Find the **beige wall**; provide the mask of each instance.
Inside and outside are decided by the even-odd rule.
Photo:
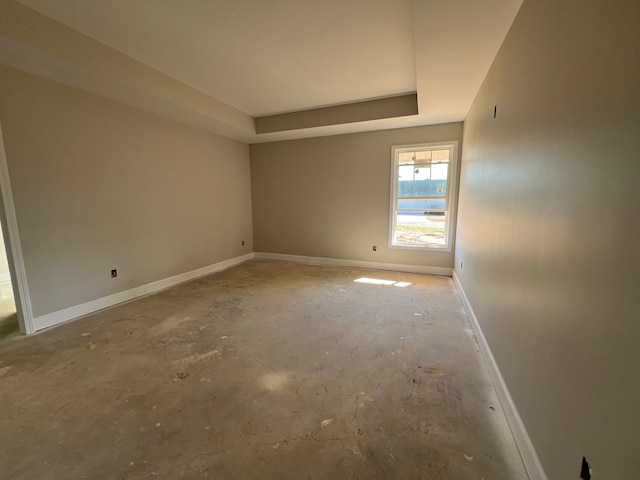
[[[586,455],[594,470],[594,479],[638,479],[637,449],[640,444],[640,240],[640,87],[640,4],[634,1],[608,2],[526,0],[466,119],[459,209],[456,269],[550,480],[578,478],[581,456]],[[493,105],[497,105],[497,118],[493,120]]]
[[[0,63],[77,88],[94,93],[150,111],[175,120],[240,140],[254,137],[254,123],[251,116],[136,60],[131,57],[44,15],[14,0],[0,0]]]
[[[450,268],[453,266],[453,254],[389,248],[389,198],[392,145],[459,140],[462,134],[462,123],[411,128],[251,145],[251,169],[255,251],[262,252]],[[373,244],[379,248],[377,252],[372,251]]]
[[[0,118],[34,315],[38,316],[241,255],[252,251],[249,149],[247,145],[171,121],[131,107],[4,67],[0,67]],[[110,279],[111,268],[118,268],[118,279]]]

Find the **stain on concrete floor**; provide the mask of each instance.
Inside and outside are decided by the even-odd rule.
[[[252,260],[234,268],[48,330],[34,336],[3,339],[0,345],[0,469],[6,479],[430,479],[523,479],[527,478],[494,390],[450,278],[423,275]],[[412,283],[404,287],[353,282],[362,277]]]

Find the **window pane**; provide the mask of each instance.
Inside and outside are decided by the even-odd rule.
[[[394,234],[394,244],[412,246],[423,246],[432,245],[445,246],[446,215],[443,211],[441,215],[411,215],[399,212],[396,216],[396,228]]]
[[[437,161],[449,161],[450,159],[450,151],[451,150],[448,149],[444,150],[436,150],[432,151],[432,161],[436,162]]]
[[[449,163],[434,164],[422,163],[398,165],[398,197],[435,196],[439,196],[446,197],[446,192]]]
[[[432,156],[432,152],[430,150],[422,151],[412,151],[400,152],[398,155],[399,164],[413,163],[427,160],[427,161],[431,160]]]
[[[411,196],[427,196],[429,195],[428,191],[431,174],[431,168],[420,165],[407,164],[398,166],[398,196],[402,197]]]
[[[449,163],[444,163],[442,164],[436,164],[432,165],[431,172],[431,176],[429,188],[430,196],[439,196],[446,197],[446,192]]]
[[[397,210],[420,210],[417,212],[413,212],[418,214],[422,215],[423,211],[432,210],[444,210],[446,201],[443,197],[442,199],[398,199],[397,204]]]
[[[431,150],[421,150],[423,151],[418,151],[414,153],[414,156],[416,160],[431,160],[432,156],[432,154]]]
[[[414,159],[414,152],[400,152],[398,155],[399,164],[412,163],[413,163]]]

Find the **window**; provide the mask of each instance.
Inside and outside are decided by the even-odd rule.
[[[400,146],[392,148],[392,168],[390,238],[390,246],[397,247],[451,251],[451,241],[453,225],[457,155],[457,142]]]

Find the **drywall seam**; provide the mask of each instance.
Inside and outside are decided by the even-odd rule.
[[[211,265],[163,279],[124,291],[40,316],[33,319],[36,331],[71,320],[125,302],[153,293],[160,291],[191,280],[227,269],[254,258],[253,252],[244,255],[225,260]]]
[[[320,265],[353,267],[371,269],[397,271],[415,273],[431,274],[435,275],[448,276],[452,276],[452,268],[414,265],[385,263],[320,257],[305,256],[259,252],[255,252],[255,259],[286,261],[301,263]]]
[[[464,308],[468,316],[489,373],[501,403],[514,438],[530,480],[548,480],[534,447],[502,375],[484,335],[478,320],[455,271],[452,272],[453,280],[459,293]]]
[[[14,290],[17,294],[17,298],[15,298],[17,313],[21,332],[25,334],[30,334],[36,331],[23,256],[11,186],[1,127],[0,130],[0,188],[6,221],[6,234],[9,240],[9,249],[7,249],[7,254],[12,256],[10,265],[13,265],[13,270],[17,284]]]

